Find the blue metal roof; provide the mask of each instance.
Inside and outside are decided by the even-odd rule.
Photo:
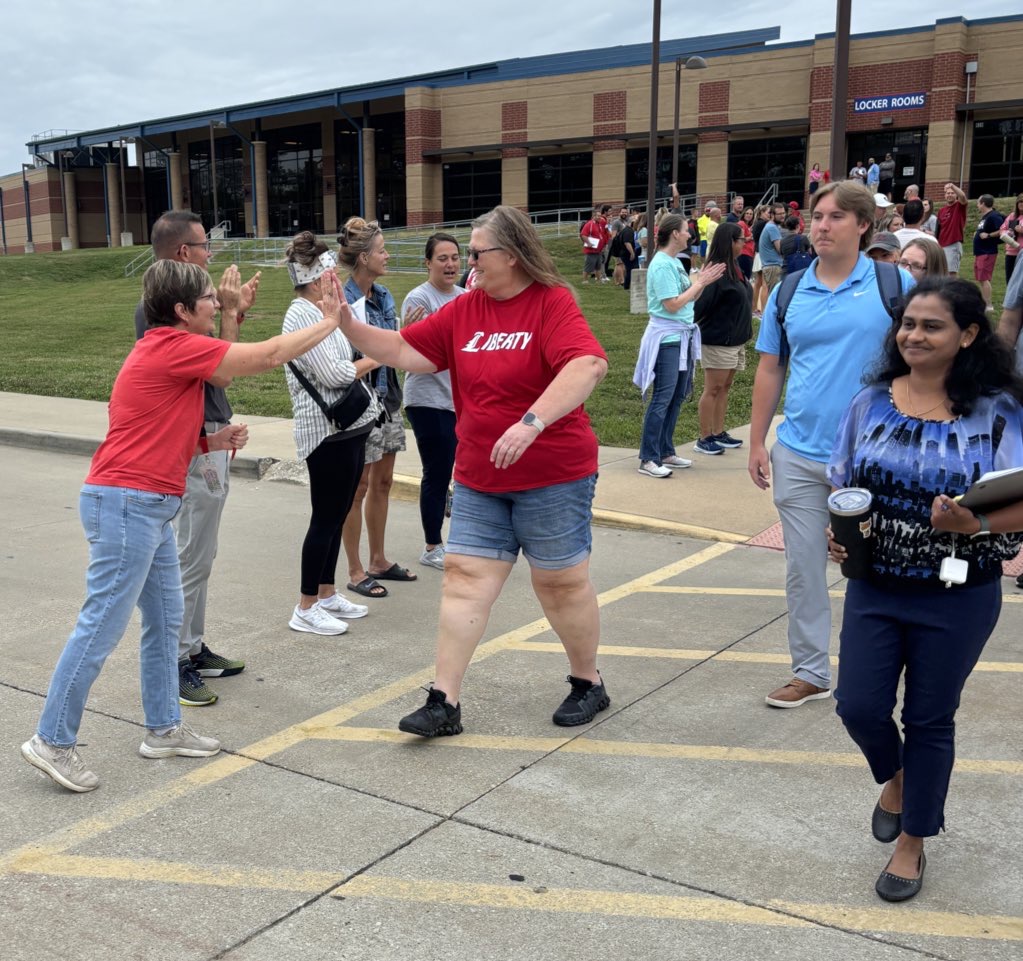
[[[650,64],[651,43],[643,43],[491,62],[384,81],[244,104],[32,141],[26,144],[31,154],[89,146],[123,139],[149,137],[206,126],[213,120],[227,124],[327,107],[338,107],[396,96],[403,96],[407,88],[422,86],[441,88],[624,68]],[[779,26],[761,29],[666,41],[660,44],[660,56],[665,62],[680,56],[699,54],[705,57],[762,49],[766,43],[780,38]]]

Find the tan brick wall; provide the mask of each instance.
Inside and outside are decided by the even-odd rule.
[[[504,204],[526,209],[528,202],[528,162],[525,156],[508,156],[507,150],[503,156],[502,171],[502,199]]]

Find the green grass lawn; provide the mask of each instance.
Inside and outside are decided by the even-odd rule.
[[[141,291],[141,275],[128,279],[123,276],[123,266],[141,251],[136,249],[59,252],[0,258],[0,329],[3,333],[3,350],[0,354],[0,390],[41,395],[107,400],[116,373],[134,342],[133,315]],[[637,352],[647,316],[629,314],[628,294],[612,284],[578,288],[582,309],[611,360],[609,374],[586,404],[602,446],[639,447],[644,404],[631,380]],[[257,306],[248,314],[241,334],[246,341],[264,339],[280,332],[282,318],[293,294],[285,269],[264,269]],[[238,415],[291,416],[291,407],[282,371],[276,370],[254,378],[238,379],[230,389],[230,399]],[[737,375],[729,399],[728,428],[749,422],[752,382],[758,355],[748,346],[746,371]],[[564,237],[547,242],[561,272],[575,284],[581,273],[581,252],[577,238]],[[694,400],[683,405],[676,436],[680,442],[697,437],[696,399],[702,388],[702,372],[697,373]],[[395,272],[386,281],[399,304],[406,293],[426,276]],[[1000,257],[994,281],[995,304],[1000,305],[1006,284]],[[965,254],[961,274],[972,277],[972,254]],[[966,247],[976,220],[975,206],[971,204]],[[227,264],[212,263],[215,279]],[[1003,200],[997,209],[1007,211],[1011,206]],[[247,279],[253,268],[243,268],[243,279]]]

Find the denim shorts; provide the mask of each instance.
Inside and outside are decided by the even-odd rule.
[[[591,528],[593,499],[597,477],[595,473],[581,479],[551,486],[521,491],[493,493],[481,492],[456,482],[454,491],[451,522],[446,552],[488,558],[515,563],[520,549],[532,567],[550,570],[562,570],[579,564],[590,555],[592,544]]]

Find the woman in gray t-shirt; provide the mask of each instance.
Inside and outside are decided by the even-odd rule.
[[[420,497],[420,510],[426,548],[419,559],[421,564],[443,571],[445,551],[442,538],[442,528],[456,450],[455,417],[449,372],[442,371],[434,374],[408,374],[404,386],[405,410],[414,433],[423,469]],[[447,233],[435,233],[427,241],[424,255],[429,279],[411,291],[403,302],[401,312],[403,326],[407,326],[436,311],[467,291],[456,284],[460,273],[460,248],[457,240]]]

